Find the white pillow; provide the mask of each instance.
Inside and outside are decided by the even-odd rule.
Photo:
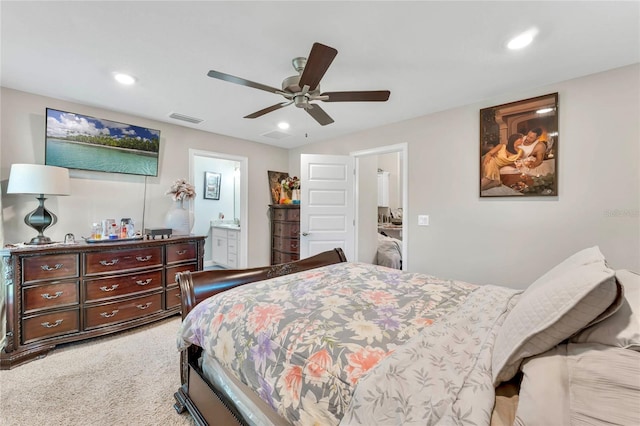
[[[567,345],[561,344],[556,346],[544,353],[528,359],[523,362],[521,367],[523,374],[520,386],[518,405],[515,417],[514,426],[552,425],[568,425],[570,417],[569,412],[570,400],[568,367],[566,363],[567,351]]]
[[[521,426],[585,424],[631,425],[640,423],[640,406],[637,401],[640,394],[640,353],[598,344],[561,344],[542,354],[524,361],[522,365],[523,377],[520,388],[518,405],[514,425]]]
[[[545,274],[525,290],[514,307],[508,315],[497,336],[492,356],[492,370],[494,386],[511,379],[517,372],[523,359],[542,353],[568,338],[589,324],[615,302],[619,290],[614,277],[614,271],[606,267],[604,258],[596,247],[591,249],[584,250],[569,258]]]
[[[534,287],[542,283],[548,282],[551,279],[557,277],[578,266],[595,263],[599,264],[606,265],[606,261],[598,246],[594,246],[583,250],[582,250],[572,255],[551,269],[531,284],[529,288]]]
[[[640,276],[636,273],[626,270],[618,270],[615,273],[616,280],[624,287],[624,299],[620,308],[612,315],[608,318],[579,332],[576,336],[572,337],[571,341],[575,343],[599,343],[604,345],[613,346],[640,351]]]

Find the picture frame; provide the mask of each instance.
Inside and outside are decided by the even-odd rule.
[[[480,162],[479,191],[480,197],[525,197],[558,196],[558,92],[491,107],[480,109]]]
[[[66,168],[96,172],[152,176],[158,176],[160,144],[161,146],[160,130],[94,117],[88,115],[49,108],[45,108],[45,165],[57,166]]]
[[[203,193],[204,199],[215,200],[220,200],[220,195],[221,173],[211,172],[204,172],[204,189]]]
[[[288,172],[268,171],[268,180],[271,197],[272,204],[279,204],[281,192],[281,182],[289,176]]]

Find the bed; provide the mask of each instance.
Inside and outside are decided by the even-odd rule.
[[[282,425],[287,424],[395,425],[426,424],[526,425],[573,424],[588,420],[593,424],[640,424],[640,279],[634,272],[610,269],[597,246],[575,253],[532,283],[525,291],[489,285],[479,285],[355,262],[347,262],[340,248],[296,262],[249,270],[184,272],[177,275],[182,294],[182,325],[176,341],[181,352],[181,387],[175,395],[177,412],[188,411],[198,424]]]
[[[375,263],[378,265],[384,266],[396,269],[402,269],[402,240],[378,233],[377,236],[377,250]]]

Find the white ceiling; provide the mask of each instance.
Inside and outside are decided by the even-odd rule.
[[[4,1],[0,3],[1,33],[1,85],[10,88],[286,148],[320,141],[502,95],[640,62],[640,1],[565,2],[553,1],[470,1],[350,2],[139,1],[120,2],[108,1]],[[296,56],[307,56],[314,41],[336,48],[339,53],[321,82],[322,91],[391,90],[389,102],[357,103],[320,103],[336,123],[321,127],[303,110],[290,106],[252,120],[241,117],[284,100],[278,95],[206,77],[212,69],[278,88],[285,77],[296,74],[290,62]],[[524,51],[508,52],[504,45],[511,36],[535,26],[540,32],[533,45]],[[114,71],[129,72],[139,80],[135,86],[121,86],[111,78]],[[289,136],[278,140],[261,135],[277,130],[277,122],[290,121]],[[205,120],[194,126],[168,117],[173,112]]]

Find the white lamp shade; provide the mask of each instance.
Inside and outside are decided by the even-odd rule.
[[[30,194],[66,195],[70,195],[70,182],[68,169],[60,167],[34,164],[12,164],[10,174],[7,190],[7,193]]]

